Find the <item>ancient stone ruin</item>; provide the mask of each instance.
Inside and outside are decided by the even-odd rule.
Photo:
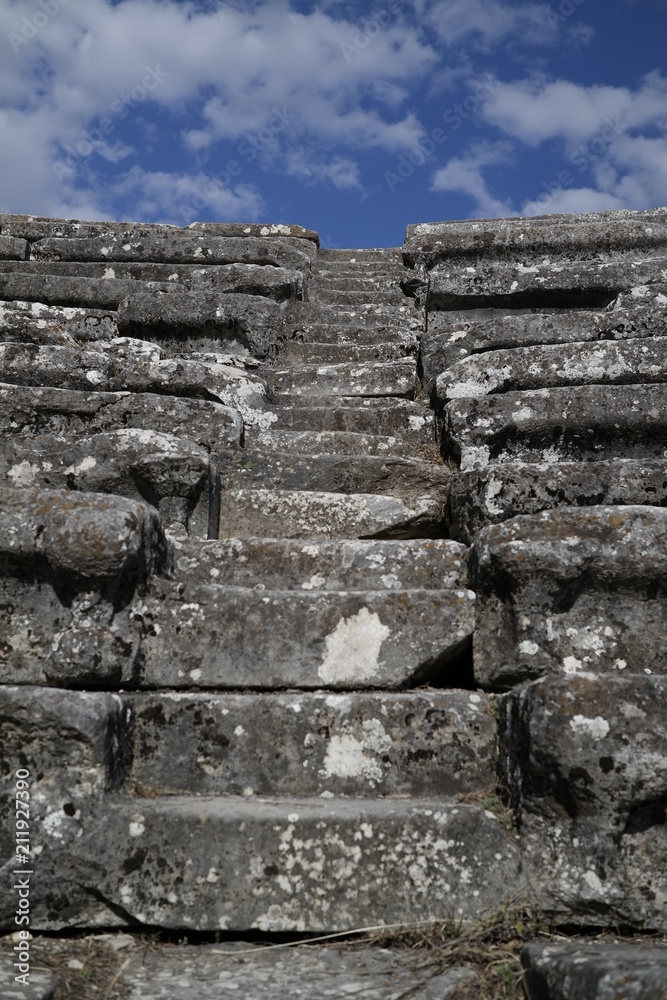
[[[20,844],[31,863],[30,930],[160,927],[209,932],[330,932],[419,921],[472,921],[511,905],[538,907],[551,928],[608,927],[667,933],[667,210],[410,225],[402,249],[322,250],[316,233],[296,226],[198,223],[180,228],[0,215],[0,407],[2,414],[1,760],[4,789],[2,927],[16,932],[17,894],[11,890]],[[570,953],[533,945],[528,959],[535,997],[596,996],[593,978],[581,993],[560,993],[551,970]],[[15,787],[23,774],[29,787],[30,828],[15,826]]]

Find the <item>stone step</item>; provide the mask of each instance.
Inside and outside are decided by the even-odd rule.
[[[414,442],[393,436],[367,435],[359,433],[339,431],[292,431],[271,429],[246,435],[245,447],[257,452],[276,452],[305,455],[329,456],[338,455],[393,458],[397,457],[410,458],[423,458]]]
[[[610,675],[626,670],[633,674],[665,673],[667,646],[664,625],[667,608],[663,582],[667,566],[667,509],[637,506],[594,506],[586,508],[566,508],[520,517],[482,530],[471,555],[471,583],[478,595],[477,621],[474,643],[474,666],[476,681],[487,690],[504,690],[545,675],[571,675],[580,672]]]
[[[234,450],[240,446],[244,424],[237,410],[211,401],[148,393],[75,391],[71,390],[0,384],[0,423],[7,438],[16,436],[22,440],[42,434],[70,435],[107,433],[123,428],[160,432],[197,443],[214,456]]]
[[[14,301],[0,303],[0,342],[5,343],[9,342],[42,345],[61,345],[76,348],[80,342],[114,339],[119,335],[114,312],[110,311],[44,305],[36,302]]]
[[[480,396],[495,393],[567,386],[662,383],[667,381],[667,337],[636,338],[616,342],[576,343],[532,346],[490,351],[466,357],[438,376],[436,382],[437,399],[440,405],[457,398]]]
[[[460,677],[459,658],[469,647],[474,621],[474,594],[466,590],[436,591],[432,590],[347,592],[261,591],[199,583],[185,585],[159,577],[152,578],[146,598],[138,597],[129,614],[145,624],[141,645],[141,670],[138,687],[202,688],[248,690],[303,689],[397,689],[432,678],[443,685]]]
[[[667,506],[667,483],[664,459],[645,460],[615,459],[609,461],[541,463],[507,462],[495,463],[481,471],[466,473],[453,478],[450,488],[447,517],[448,532],[451,537],[467,544],[471,543],[484,526],[504,521],[521,514],[535,514],[564,506],[627,505]]]
[[[628,925],[664,931],[667,921],[661,899],[664,882],[664,803],[667,796],[667,762],[664,706],[667,695],[667,677],[627,675],[596,677],[589,673],[582,677],[548,678],[514,691],[505,699],[500,721],[503,776],[517,812],[525,870],[536,887],[541,905],[552,912],[562,907],[563,870],[578,888],[576,905],[580,920],[616,926],[620,912]],[[527,748],[518,754],[510,776],[504,766],[508,747]],[[568,775],[565,802],[562,781]]]
[[[667,452],[667,390],[664,385],[617,385],[543,389],[455,400],[448,405],[444,413],[443,446],[445,454],[460,458],[462,472],[485,468],[489,463],[516,461],[553,463],[572,460],[599,461],[621,458],[651,459],[664,457]]]
[[[437,266],[429,274],[428,310],[502,306],[512,308],[526,306],[592,307],[605,308],[622,292],[634,287],[667,282],[667,254],[660,255],[643,257],[639,254],[604,262],[587,260],[560,262],[538,262],[531,266],[501,263],[493,265],[486,262],[471,268],[450,264]]]
[[[152,263],[140,260],[133,262],[74,262],[40,261],[6,262],[0,264],[0,272],[29,276],[39,280],[46,276],[128,282],[127,287],[131,290],[132,282],[164,284],[185,290],[201,290],[266,296],[277,301],[306,298],[307,283],[303,272],[270,265],[250,264],[234,264],[212,265]]]
[[[416,356],[418,344],[417,340],[408,336],[401,341],[397,337],[396,342],[367,344],[345,343],[315,343],[311,341],[289,340],[282,343],[277,350],[276,363],[281,367],[288,364],[300,365],[307,364],[337,364],[353,362],[363,364],[388,362]]]
[[[292,430],[341,431],[380,435],[388,434],[420,443],[433,444],[435,440],[435,420],[433,412],[422,404],[405,400],[369,399],[356,399],[356,406],[339,399],[335,408],[317,405],[311,407],[303,406],[303,399],[300,406],[276,407],[272,414],[276,418],[270,428],[278,430]]]
[[[122,695],[126,713],[132,720],[130,786],[143,796],[183,794],[194,795],[333,797],[436,796],[459,797],[473,793],[494,795],[496,775],[495,753],[496,727],[493,697],[466,691],[424,691],[393,694],[205,694],[158,692]]]
[[[63,872],[64,859],[57,848],[40,857],[42,887],[57,879],[62,903],[54,916],[40,897],[31,910],[31,927],[114,926],[120,922],[205,931],[349,931],[363,926],[424,921],[470,920],[499,909],[524,888],[516,842],[492,813],[477,805],[451,803],[444,799],[356,801],[352,800],[295,799],[279,800],[236,797],[168,797],[114,802],[77,844],[72,877]]]
[[[331,591],[355,591],[373,589],[461,589],[467,586],[467,549],[459,543],[442,539],[399,541],[384,540],[299,542],[281,538],[251,538],[242,539],[197,541],[181,539],[174,543],[174,572],[181,582],[215,583],[237,587],[274,590]]]
[[[184,530],[204,538],[217,525],[218,513],[214,490],[217,472],[210,464],[208,451],[191,440],[157,431],[133,428],[121,428],[110,432],[74,436],[63,442],[63,435],[43,434],[31,439],[15,434],[4,439],[0,451],[0,479],[17,487],[25,487],[115,494],[149,504],[159,511],[164,525],[171,530]]]
[[[667,1000],[667,946],[641,941],[627,942],[618,940],[611,942],[589,941],[532,942],[524,947],[521,958],[525,973],[524,981],[529,997],[542,1000],[603,1000],[630,997],[651,1000]]]
[[[411,397],[415,391],[416,367],[413,358],[380,364],[347,362],[335,365],[304,365],[287,368],[271,369],[269,385],[276,402],[286,395],[316,397],[320,395],[329,396]]]
[[[333,454],[292,454],[285,452],[266,453],[246,448],[232,457],[229,464],[221,469],[222,491],[248,489],[268,489],[349,494],[380,494],[399,497],[410,504],[427,495],[435,496],[444,504],[451,476],[451,469],[439,462],[397,457],[391,454],[385,456]]]
[[[315,285],[310,288],[309,301],[316,303],[351,306],[372,304],[387,305],[402,304],[406,298],[405,293],[399,288],[386,288],[357,290],[337,287],[324,287]]]
[[[325,344],[338,348],[351,347],[349,348],[378,345],[416,343],[422,327],[415,327],[407,323],[403,325],[395,325],[390,322],[366,325],[355,323],[346,324],[341,321],[340,323],[307,323],[300,326],[289,340],[283,340],[277,349],[294,342]],[[355,360],[348,356],[345,360]]]
[[[310,286],[316,293],[322,290],[328,290],[367,291],[376,292],[384,290],[401,290],[401,281],[412,277],[412,273],[402,268],[391,269],[385,268],[378,268],[370,273],[367,267],[361,269],[351,265],[343,269],[318,269],[311,277]]]
[[[635,307],[603,312],[570,310],[549,314],[532,313],[508,316],[498,316],[488,320],[465,320],[452,323],[447,313],[434,313],[429,316],[429,330],[421,338],[420,360],[423,372],[423,381],[430,390],[440,374],[450,369],[464,357],[490,351],[543,344],[567,344],[586,341],[616,341],[642,337],[667,336],[667,310],[654,304],[645,306],[643,299],[637,299]]]
[[[291,539],[334,539],[382,537],[400,539],[443,536],[444,505],[429,496],[421,497],[412,505],[396,497],[373,494],[318,493],[314,491],[246,489],[221,491],[219,538],[245,538],[257,536],[280,537]]]
[[[370,327],[375,326],[383,326],[421,332],[425,325],[425,312],[416,306],[415,300],[405,297],[404,304],[393,304],[362,303],[355,305],[336,305],[312,301],[293,303],[290,308],[289,316],[298,329],[316,324]],[[3,286],[0,274],[0,293]]]
[[[342,262],[349,264],[361,265],[369,263],[386,263],[403,265],[403,256],[402,247],[394,248],[352,249],[320,249],[318,256],[318,262],[319,266]]]

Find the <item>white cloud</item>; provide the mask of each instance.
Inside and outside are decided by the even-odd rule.
[[[472,214],[476,217],[498,217],[512,214],[511,205],[506,201],[500,200],[492,195],[483,174],[484,168],[509,162],[512,155],[512,145],[506,142],[480,143],[473,146],[465,157],[457,157],[450,159],[444,167],[438,169],[433,178],[431,190],[435,192],[451,191],[464,193],[474,200],[475,208]]]
[[[436,30],[441,41],[447,46],[459,46],[464,40],[486,50],[510,38],[537,45],[552,44],[557,36],[549,24],[550,5],[545,3],[508,3],[501,0],[437,0],[433,4],[427,1],[417,4],[423,14]]]

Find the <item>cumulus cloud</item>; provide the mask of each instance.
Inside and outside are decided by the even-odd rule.
[[[498,217],[512,214],[511,205],[506,201],[494,197],[484,176],[484,169],[509,162],[512,156],[512,145],[506,141],[495,143],[480,143],[473,145],[465,157],[453,157],[445,165],[437,170],[432,181],[431,190],[435,192],[459,192],[471,197],[475,206],[472,214],[476,217]]]

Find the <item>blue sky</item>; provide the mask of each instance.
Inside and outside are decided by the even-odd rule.
[[[667,206],[667,0],[554,0],[553,4],[502,0],[379,0],[375,3],[291,0],[0,0],[0,211],[74,218],[189,223],[196,220],[283,222],[318,229],[325,247],[400,246],[408,222]]]

